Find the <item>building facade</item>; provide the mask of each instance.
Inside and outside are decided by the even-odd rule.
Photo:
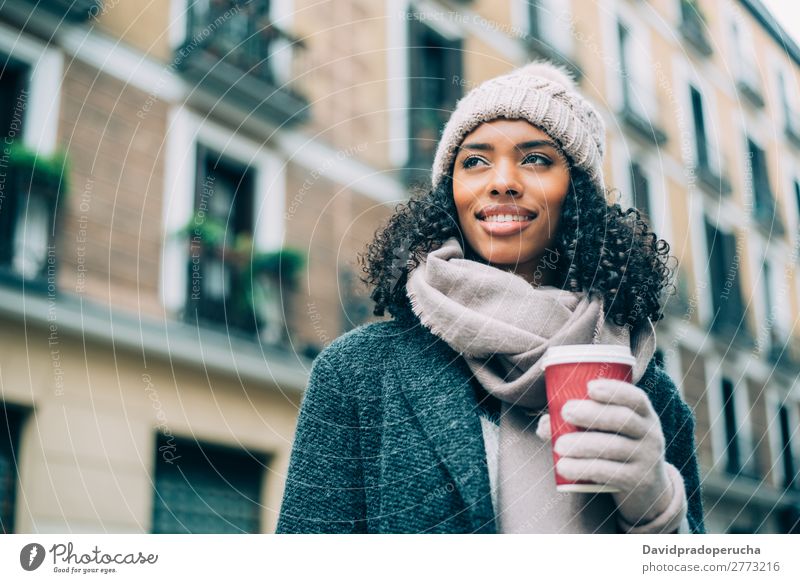
[[[800,513],[800,406],[799,369],[800,241],[800,51],[757,0],[410,0],[311,2],[303,0],[154,0],[145,7],[130,2],[9,0],[0,9],[3,119],[0,266],[0,398],[4,406],[0,444],[0,523],[6,532],[272,532],[276,523],[298,408],[312,358],[334,337],[373,318],[355,258],[395,206],[427,181],[437,137],[456,100],[478,82],[543,56],[570,68],[608,127],[606,174],[612,197],[645,213],[678,260],[676,289],[658,326],[659,357],[697,416],[696,434],[709,532],[797,532]]]

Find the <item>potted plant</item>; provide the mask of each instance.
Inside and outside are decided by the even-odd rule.
[[[9,195],[5,199],[0,217],[0,266],[14,278],[20,277],[27,281],[45,280],[47,265],[47,251],[53,242],[53,225],[58,207],[68,191],[67,177],[68,173],[67,155],[62,151],[47,156],[15,142],[7,151]],[[19,237],[15,235],[23,220],[25,224],[24,242],[20,243]]]
[[[9,151],[9,167],[16,186],[24,192],[35,189],[42,194],[55,200],[59,200],[59,194],[68,192],[68,171],[69,167],[66,153],[62,150],[50,155],[44,155],[34,150],[19,144],[13,144]]]
[[[251,235],[247,233],[241,233],[234,238],[230,237],[226,224],[198,212],[179,234],[188,239],[192,259],[208,256],[222,262],[231,269],[238,293],[229,298],[230,310],[227,316],[229,322],[236,327],[249,330],[256,326],[265,328],[265,335],[272,342],[279,342],[283,336],[282,332],[284,319],[283,307],[288,298],[282,295],[282,291],[292,291],[296,288],[300,274],[305,264],[304,253],[291,248],[282,248],[270,251],[256,251]]]

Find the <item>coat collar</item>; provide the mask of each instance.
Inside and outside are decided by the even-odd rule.
[[[472,373],[462,356],[433,334],[417,321],[416,326],[406,332],[414,336],[413,346],[415,358],[410,358],[394,372],[399,376],[399,386],[440,458],[450,473],[463,500],[474,532],[489,533],[496,531],[490,491],[485,449],[480,420],[477,413],[478,405],[471,384]]]

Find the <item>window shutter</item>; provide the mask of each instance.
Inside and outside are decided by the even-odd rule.
[[[715,317],[719,318],[722,287],[724,279],[721,256],[721,243],[719,233],[706,219],[705,223],[706,239],[708,255],[708,271],[711,282],[711,288]]]
[[[18,477],[18,441],[23,419],[23,411],[0,401],[0,452],[0,534],[11,534],[14,529],[14,514]]]
[[[792,432],[789,418],[788,409],[782,405],[779,410],[779,414],[781,441],[781,450],[780,455],[782,459],[782,465],[784,477],[783,484],[784,488],[791,488],[795,486],[796,482],[797,467],[795,465],[795,460],[792,445]]]
[[[695,139],[695,161],[698,167],[708,167],[709,150],[707,140],[706,123],[702,95],[694,86],[690,86],[690,91]]]
[[[723,408],[727,447],[726,448],[726,471],[731,474],[735,475],[739,473],[741,468],[739,449],[738,429],[735,408],[734,384],[728,379],[722,378],[722,385]]]
[[[153,525],[153,533],[259,533],[261,525],[261,494],[264,470],[267,464],[266,456],[228,447],[201,443],[160,433],[157,439]]]
[[[630,166],[631,182],[632,194],[634,206],[649,218],[651,217],[649,194],[649,182],[642,169],[641,165],[637,162],[632,162]]]
[[[741,257],[738,257],[735,234],[731,233],[720,233],[720,241],[723,245],[724,255],[724,267],[725,271],[722,275],[722,281],[729,286],[727,293],[727,306],[723,311],[730,324],[735,328],[746,327],[748,323],[744,319],[744,303],[742,297],[740,281]],[[727,283],[730,278],[730,284]]]

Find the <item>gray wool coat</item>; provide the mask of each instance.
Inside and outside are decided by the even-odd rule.
[[[315,359],[301,407],[276,533],[496,533],[475,380],[464,359],[411,316],[361,326],[336,339]],[[646,391],[660,417],[667,447],[665,459],[681,471],[687,491],[689,527],[692,533],[704,533],[699,474],[694,445],[694,418],[667,374],[652,361],[638,385]]]

